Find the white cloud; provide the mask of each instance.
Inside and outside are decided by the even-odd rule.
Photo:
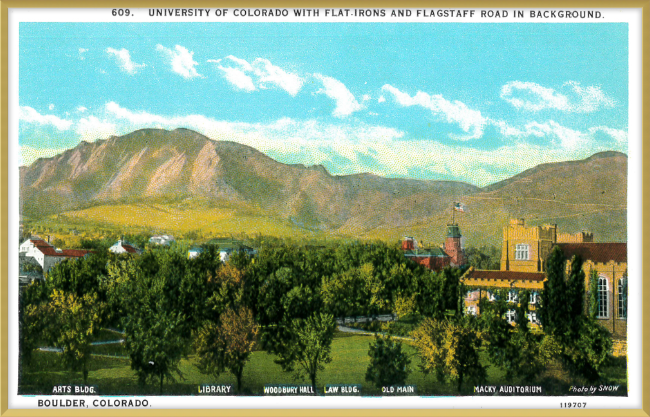
[[[550,137],[552,141],[555,139],[555,144],[561,146],[562,149],[567,150],[574,150],[587,147],[592,141],[592,137],[587,133],[571,129],[561,125],[554,121],[551,120],[543,123],[535,122],[530,122],[525,125],[524,135],[533,135],[539,137]]]
[[[605,95],[605,94],[599,87],[595,86],[581,87],[580,84],[574,81],[569,81],[563,85],[569,87],[579,98],[579,102],[574,105],[573,111],[578,112],[593,112],[597,110],[601,107],[610,108],[614,107],[617,104],[615,100]]]
[[[172,71],[187,79],[202,76],[196,71],[195,66],[199,64],[193,60],[193,56],[194,52],[190,52],[184,46],[176,45],[173,50],[158,44],[155,49],[163,54],[171,65]]]
[[[28,106],[20,106],[19,111],[19,120],[26,123],[30,123],[42,125],[51,125],[60,131],[68,130],[72,126],[73,122],[65,120],[53,115],[43,115],[34,109]]]
[[[248,92],[260,89],[266,89],[270,86],[278,87],[285,91],[292,96],[295,96],[301,89],[305,81],[296,74],[288,72],[281,68],[272,64],[269,60],[262,58],[257,58],[251,63],[243,59],[230,55],[222,60],[208,60],[208,62],[217,63],[219,69],[223,72],[226,79],[237,88]]]
[[[55,106],[54,104],[50,104],[48,107],[48,108],[50,111],[54,110]]]
[[[135,75],[138,71],[146,66],[144,63],[140,64],[136,63],[131,60],[130,52],[126,49],[123,48],[119,50],[109,47],[105,51],[108,55],[115,59],[120,69],[130,75]]]
[[[85,58],[84,54],[89,50],[84,48],[79,48],[78,51],[80,60],[84,60]]]
[[[378,103],[382,103],[386,101],[385,97],[383,95],[378,98]]]
[[[354,96],[346,87],[342,82],[336,79],[319,74],[315,74],[313,75],[323,83],[323,88],[317,92],[324,94],[335,101],[336,106],[332,114],[336,117],[344,117],[349,115],[356,111],[360,110],[364,107],[358,103]]]
[[[268,59],[258,58],[253,61],[252,65],[254,74],[258,77],[258,82],[261,88],[266,83],[278,86],[292,96],[294,96],[299,92],[302,87],[304,82],[302,78],[295,74],[284,71],[282,68],[273,65]]]
[[[87,111],[88,109],[84,106],[78,106],[76,110],[81,113],[83,113]]]
[[[255,84],[253,82],[252,78],[238,68],[224,67],[220,65],[218,68],[224,72],[224,76],[229,83],[233,84],[237,88],[244,91],[251,92],[256,90]]]
[[[82,139],[89,140],[127,133],[142,128],[161,128],[170,130],[182,127],[194,130],[216,140],[229,140],[251,146],[284,163],[324,164],[332,174],[340,175],[367,172],[388,177],[405,177],[427,179],[453,179],[465,181],[481,186],[506,178],[541,163],[585,158],[596,152],[607,150],[627,151],[627,131],[597,125],[583,131],[571,129],[551,120],[544,122],[531,122],[519,127],[513,127],[502,121],[487,121],[512,141],[497,149],[483,150],[469,146],[469,142],[456,142],[448,145],[432,139],[413,139],[405,132],[391,127],[365,123],[355,119],[326,122],[314,119],[302,120],[283,118],[267,123],[252,123],[223,121],[197,114],[167,116],[129,109],[108,101],[95,116],[86,114],[74,123],[74,132]],[[52,156],[62,150],[39,150],[43,156]],[[32,119],[48,117],[22,109]],[[31,163],[36,157],[24,156],[25,163]],[[23,154],[29,149],[20,149]],[[51,125],[55,119],[48,119]]]
[[[80,119],[77,123],[75,131],[81,139],[89,142],[98,139],[104,139],[116,134],[117,130],[115,124],[105,120],[100,120],[94,116],[88,116],[90,117]]]
[[[594,86],[582,87],[579,83],[572,81],[567,82],[562,87],[568,90],[566,95],[553,89],[542,86],[533,82],[511,81],[502,86],[500,97],[518,109],[534,112],[549,109],[575,113],[587,113],[596,111],[603,107],[608,108],[615,107],[616,101],[606,95],[599,87]]]
[[[251,72],[253,71],[253,68],[251,64],[247,61],[243,59],[238,58],[232,55],[230,55],[225,58],[230,60],[236,64],[241,67],[242,71]],[[222,60],[220,60],[215,61],[218,62]]]
[[[429,110],[435,115],[443,118],[446,122],[458,124],[462,130],[469,134],[464,136],[451,135],[452,138],[463,140],[480,138],[483,134],[484,127],[490,121],[485,117],[483,117],[480,111],[471,109],[463,103],[457,100],[452,102],[447,100],[440,94],[432,95],[419,91],[413,97],[386,83],[382,88],[382,90],[391,94],[399,105],[406,107],[417,105]]]
[[[24,145],[19,147],[20,157],[19,165],[24,166],[29,166],[35,161],[40,158],[47,158],[52,157],[61,153],[65,151],[65,148],[36,148],[28,145]]]

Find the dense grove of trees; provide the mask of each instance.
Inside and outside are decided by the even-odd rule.
[[[277,355],[277,362],[286,370],[310,379],[315,388],[317,374],[329,360],[329,348],[336,326],[334,318],[357,315],[370,316],[394,311],[397,304],[408,305],[409,313],[443,318],[448,309],[457,310],[459,270],[448,269],[437,274],[406,259],[398,248],[381,243],[334,243],[324,246],[304,247],[278,240],[260,245],[258,254],[254,259],[235,253],[225,265],[221,262],[217,246],[206,246],[198,258],[188,259],[188,246],[177,244],[167,247],[150,247],[140,256],[109,254],[106,242],[84,242],[85,246],[96,250],[86,258],[61,262],[49,271],[44,282],[36,282],[27,288],[21,298],[21,340],[26,360],[37,343],[60,347],[79,360],[70,361],[69,369],[85,372],[90,340],[101,326],[119,327],[125,331],[125,346],[131,358],[131,364],[141,383],[157,382],[162,393],[164,382],[181,376],[178,366],[181,357],[191,353],[199,353],[199,370],[215,376],[226,370],[233,372],[240,386],[243,369],[257,339],[264,349]],[[83,321],[73,327],[69,321]],[[73,347],[66,338],[75,339]]]
[[[150,247],[140,256],[108,254],[105,242],[85,242],[96,251],[84,259],[63,261],[48,272],[45,281],[29,285],[20,296],[20,326],[21,360],[27,363],[34,348],[40,345],[63,347],[65,362],[71,370],[81,371],[86,379],[90,342],[100,327],[117,327],[125,331],[125,347],[141,384],[157,383],[162,394],[165,382],[182,376],[178,367],[181,358],[195,353],[199,371],[216,377],[226,370],[234,375],[241,391],[243,370],[255,345],[277,356],[276,362],[286,371],[309,379],[315,391],[318,375],[331,360],[330,349],[338,317],[375,315],[394,312],[419,318],[420,324],[413,334],[423,370],[443,380],[456,381],[459,391],[465,381],[484,382],[487,373],[479,358],[479,349],[484,349],[492,363],[504,369],[509,379],[519,375],[531,381],[559,352],[576,373],[594,379],[608,347],[600,342],[606,335],[592,319],[563,320],[559,314],[581,314],[584,299],[584,280],[579,264],[572,265],[570,278],[565,280],[563,258],[554,252],[548,262],[549,276],[542,318],[547,335],[529,331],[525,302],[512,306],[502,301],[490,304],[482,303],[480,318],[464,316],[463,300],[467,290],[459,282],[462,270],[450,267],[435,273],[405,258],[400,248],[379,242],[333,242],[323,245],[303,246],[276,239],[258,242],[258,254],[252,259],[239,252],[222,264],[217,246],[205,246],[199,257],[188,259],[188,246],[174,243],[169,247]],[[370,348],[371,363],[366,378],[375,384],[402,384],[407,377],[409,360],[394,339],[377,339]],[[517,326],[510,325],[503,316],[507,308],[518,308]],[[492,255],[480,262],[494,262]],[[527,293],[519,297],[527,301]]]

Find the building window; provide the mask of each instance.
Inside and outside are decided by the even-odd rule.
[[[516,321],[516,311],[514,310],[508,310],[506,313],[506,320],[510,323],[512,323]]]
[[[529,304],[533,304],[533,305],[537,303],[538,293],[536,292],[531,292],[529,295]]]
[[[476,316],[477,314],[476,306],[468,306],[467,309],[467,314],[470,315]]]
[[[492,302],[497,300],[497,295],[494,293],[490,291],[488,291],[488,300]]]
[[[516,291],[512,290],[508,292],[508,296],[507,301],[509,302],[513,302],[513,303],[518,301],[518,295]]]
[[[625,319],[627,318],[627,278],[621,278],[618,282],[618,318]]]
[[[478,300],[479,296],[479,291],[477,290],[471,290],[467,292],[466,299],[469,301],[473,301]]]
[[[609,314],[608,313],[608,283],[607,278],[601,276],[598,280],[598,318],[608,318]]]
[[[533,324],[539,324],[539,323],[536,312],[529,312],[527,315],[528,318],[530,323]]]
[[[529,245],[525,244],[517,244],[515,247],[515,259],[518,260],[529,260]]]

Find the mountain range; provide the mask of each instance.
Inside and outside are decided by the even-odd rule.
[[[597,241],[625,241],[626,234],[627,155],[617,152],[598,153],[584,160],[542,164],[505,180],[480,188],[464,182],[385,178],[371,174],[331,175],[322,165],[283,164],[248,146],[228,141],[216,141],[190,130],[143,129],[118,137],[82,143],[52,158],[41,158],[29,166],[20,168],[21,214],[27,218],[37,218],[60,214],[82,218],[81,213],[92,208],[131,205],[148,205],[198,208],[207,213],[221,209],[229,209],[235,218],[252,215],[285,225],[291,229],[318,231],[337,235],[392,240],[408,234],[432,243],[442,241],[446,223],[452,219],[452,202],[461,201],[468,207],[468,212],[454,215],[466,238],[476,243],[499,243],[503,227],[511,217],[524,217],[529,224],[555,223],[565,232],[593,231]],[[253,226],[245,231],[249,234],[257,233]]]

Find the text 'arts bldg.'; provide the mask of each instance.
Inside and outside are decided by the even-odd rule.
[[[530,311],[529,320],[535,324],[539,324],[535,309],[546,278],[545,269],[545,261],[553,248],[559,246],[569,262],[577,254],[583,261],[583,268],[585,279],[586,301],[589,297],[590,278],[594,272],[597,280],[597,292],[598,308],[596,316],[600,324],[610,331],[614,340],[614,353],[618,354],[626,352],[627,328],[627,244],[615,242],[609,243],[595,243],[593,234],[586,232],[574,234],[558,233],[556,225],[526,227],[524,219],[512,219],[509,225],[504,227],[500,271],[468,269],[461,279],[470,290],[464,303],[469,314],[480,314],[478,303],[482,297],[494,297],[490,290],[511,289],[508,301],[516,301],[515,291],[524,289],[530,291],[529,307]],[[567,274],[571,263],[567,262]],[[508,317],[514,322],[514,316]]]

